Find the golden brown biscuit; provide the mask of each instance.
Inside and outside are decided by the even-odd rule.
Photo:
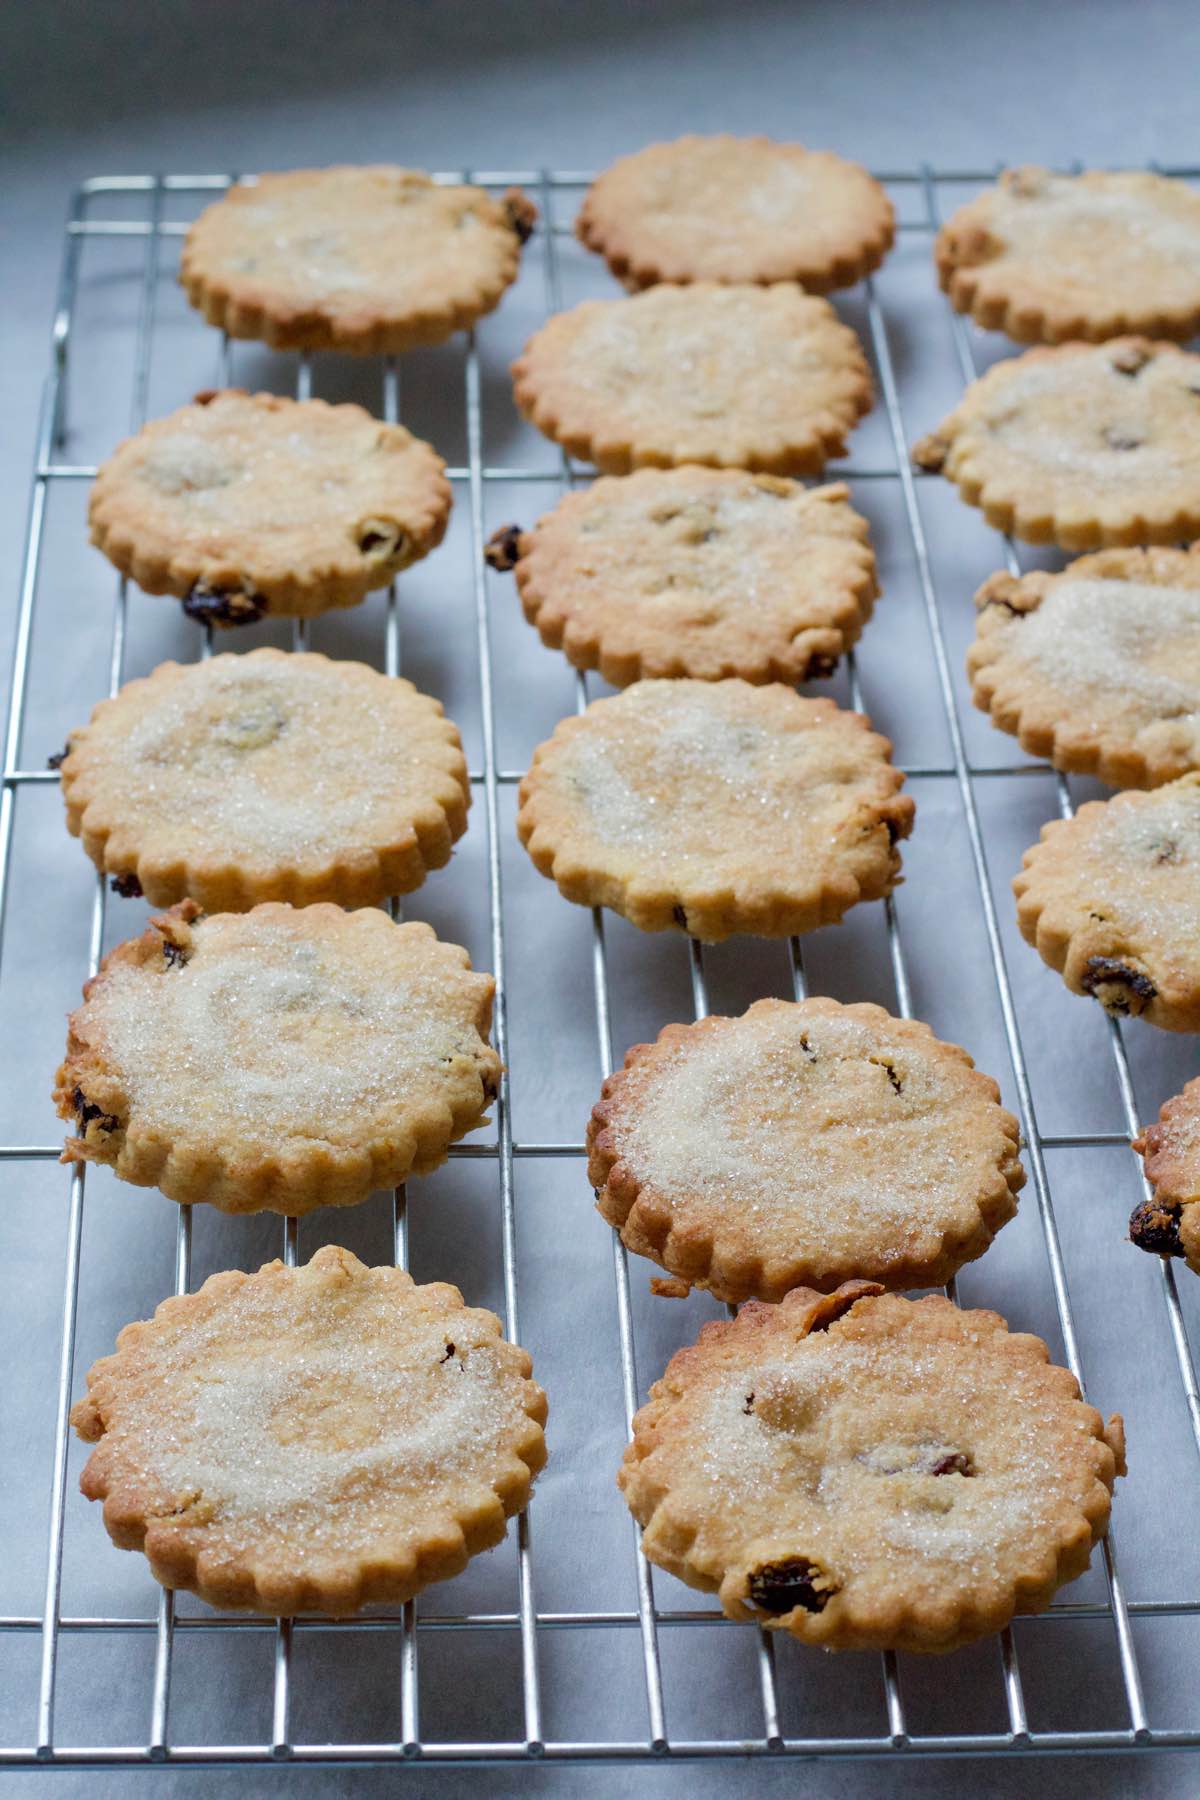
[[[233,187],[199,216],[186,235],[179,281],[208,322],[236,338],[261,339],[275,348],[388,354],[439,343],[493,309],[517,274],[522,244],[532,231],[537,209],[516,189],[496,201],[478,187],[439,184],[422,171],[386,166],[338,167],[267,174]]]
[[[718,281],[727,283],[796,281],[813,294],[851,285],[879,266],[894,239],[894,212],[884,190],[861,166],[831,153],[760,137],[740,138],[723,134],[656,143],[617,161],[590,186],[575,225],[580,241],[605,257],[614,274],[634,289],[662,282]]]
[[[466,1308],[457,1289],[445,1284],[418,1286],[398,1267],[367,1268],[347,1250],[327,1245],[301,1269],[270,1262],[251,1276],[235,1270],[212,1276],[198,1292],[165,1300],[151,1320],[127,1325],[114,1353],[96,1363],[70,1417],[79,1437],[96,1445],[80,1479],[86,1498],[103,1500],[105,1526],[117,1547],[144,1550],[155,1578],[168,1588],[189,1590],[212,1605],[288,1615],[304,1610],[345,1616],[374,1601],[397,1603],[463,1569],[471,1557],[503,1539],[506,1519],[527,1506],[533,1477],[544,1464],[545,1395],[531,1379],[529,1355],[503,1338],[500,1320],[487,1310]]]
[[[1123,338],[1100,345],[1072,343],[1002,361],[969,386],[958,407],[912,450],[916,465],[951,478],[968,504],[979,506],[990,524],[1033,544],[1053,543],[1070,550],[1178,542],[1200,534],[1200,356],[1142,338]]]
[[[610,907],[646,931],[678,926],[703,941],[718,941],[738,931],[781,937],[836,921],[857,901],[884,897],[899,879],[898,841],[912,830],[914,802],[899,793],[904,777],[890,762],[890,746],[861,715],[776,685],[759,688],[741,681],[639,681],[614,698],[595,701],[584,714],[564,720],[539,748],[521,785],[517,830],[539,871],[555,880],[563,896],[583,905]]]
[[[512,368],[516,404],[535,426],[570,452],[608,473],[695,463],[789,475],[818,473],[828,458],[843,454],[848,433],[872,404],[870,373],[858,339],[824,300],[806,295],[794,284],[724,286],[704,281],[688,286],[661,285],[628,299],[587,302],[551,318],[530,340]]]
[[[976,637],[966,656],[975,704],[1034,755],[1047,758],[1059,770],[1096,775],[1117,787],[1154,788],[1200,766],[1200,556],[1173,549],[1109,550],[1080,558],[1056,575],[1036,570],[1017,579],[1004,572],[993,576],[978,591]]]
[[[1106,801],[1086,803],[1072,818],[1054,820],[1042,827],[1041,842],[1025,852],[1022,870],[1013,880],[1021,932],[1074,993],[1094,995],[1111,1015],[1136,1015],[1169,1031],[1200,1032],[1200,773],[1193,773],[1149,792],[1127,791]]]
[[[1070,177],[1027,165],[1004,172],[996,185],[956,211],[938,235],[934,252],[940,281],[957,310],[1022,342],[1100,341],[1130,333],[1184,341],[1200,330],[1200,196],[1184,182],[1146,171],[1090,171]]]
[[[227,390],[203,396],[124,441],[99,470],[89,505],[91,540],[121,570],[147,592],[178,595],[190,617],[221,625],[246,624],[268,613],[307,616],[356,603],[441,543],[452,503],[441,457],[399,425],[384,424],[357,406]]]
[[[795,683],[832,673],[841,655],[857,640],[879,590],[866,520],[850,507],[844,483],[813,489],[772,476],[686,466],[603,479],[568,495],[528,533],[509,525],[492,535],[485,554],[493,569],[514,569],[525,615],[550,648],[561,648],[576,668],[597,669],[614,687],[657,676]]]
[[[122,893],[143,893],[157,906],[191,897],[208,911],[241,911],[265,900],[362,906],[411,890],[445,862],[465,829],[470,786],[458,733],[437,702],[401,679],[391,679],[361,664],[266,648],[189,665],[167,663],[96,706],[89,724],[72,731],[60,770],[68,825],[99,869],[113,875]]]
[[[1184,1258],[1190,1270],[1200,1275],[1200,1078],[1195,1078],[1161,1107],[1159,1120],[1134,1139],[1132,1148],[1144,1158],[1145,1177],[1154,1190],[1153,1197],[1135,1209],[1130,1220],[1130,1238],[1139,1248],[1157,1254]]]
[[[494,987],[491,976],[473,973],[465,950],[440,942],[423,922],[396,923],[374,907],[349,913],[328,904],[299,909],[270,902],[245,913],[205,916],[188,900],[109,953],[70,1020],[66,1058],[58,1071],[54,1096],[59,1116],[75,1123],[62,1160],[107,1163],[126,1182],[155,1187],[182,1204],[207,1203],[229,1212],[275,1211],[297,1216],[322,1205],[350,1205],[440,1165],[450,1144],[478,1126],[498,1087],[501,1063],[487,1041]]]
[[[675,1354],[638,1416],[618,1479],[642,1532],[648,1559],[694,1587],[718,1594],[725,1612],[829,1649],[951,1650],[1007,1625],[1015,1613],[1043,1611],[1059,1586],[1081,1574],[1107,1524],[1114,1478],[1124,1472],[1123,1425],[1082,1402],[1074,1375],[1050,1364],[1045,1344],[986,1311],[962,1311],[940,1296],[912,1302],[853,1281],[827,1297],[796,1288],[777,1307],[751,1300],[732,1321],[707,1324],[694,1345]]]
[[[708,1016],[691,1025],[668,1025],[655,1043],[634,1045],[620,1070],[606,1080],[588,1126],[588,1173],[601,1212],[631,1249],[730,1304],[753,1297],[775,1301],[800,1284],[827,1291],[856,1276],[896,1289],[941,1285],[985,1249],[1016,1210],[1014,1194],[1023,1184],[1017,1120],[1000,1106],[997,1083],[975,1070],[965,1050],[938,1041],[922,1022],[892,1018],[880,1007],[816,997],[798,1003],[761,999],[739,1018]]]

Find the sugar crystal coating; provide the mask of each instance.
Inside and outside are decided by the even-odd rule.
[[[732,1302],[754,1295],[773,1300],[801,1282],[828,1288],[857,1275],[898,1287],[937,1284],[983,1250],[1016,1209],[1012,1196],[1024,1179],[1016,1154],[1017,1122],[998,1105],[998,1090],[957,1047],[939,1043],[925,1026],[891,1019],[882,1009],[817,998],[800,1004],[760,1000],[742,1018],[709,1018],[691,1027],[669,1027],[655,1044],[634,1049],[592,1116],[590,1173],[603,1214],[621,1228],[625,1243]]]
[[[492,977],[471,972],[466,954],[417,922],[398,925],[374,909],[348,914],[328,905],[301,909],[268,903],[249,912],[188,920],[193,908],[178,908],[108,958],[71,1021],[67,1060],[59,1074],[59,1111],[80,1121],[66,1154],[111,1163],[126,1180],[159,1185],[170,1197],[247,1212],[265,1206],[296,1213],[322,1203],[347,1204],[441,1162],[450,1141],[478,1123],[499,1079],[500,1062],[486,1040],[493,988]],[[107,1125],[96,1125],[88,1109],[102,1097]]]
[[[136,873],[153,904],[170,903],[188,894],[213,910],[278,898],[363,904],[418,885],[427,869],[448,861],[451,841],[464,829],[469,786],[457,732],[436,701],[361,664],[331,661],[320,655],[260,650],[186,666],[168,663],[98,706],[89,725],[72,733],[62,778],[69,824],[101,867]]]
[[[153,1320],[124,1330],[116,1354],[95,1365],[71,1417],[80,1435],[99,1444],[81,1478],[85,1495],[106,1500],[105,1521],[118,1544],[144,1548],[160,1581],[193,1590],[212,1603],[349,1612],[370,1600],[404,1598],[431,1580],[452,1573],[503,1534],[504,1518],[522,1507],[545,1454],[541,1427],[546,1408],[524,1352],[503,1340],[494,1314],[464,1307],[457,1289],[438,1285],[419,1287],[400,1269],[368,1269],[347,1252],[329,1246],[301,1270],[268,1264],[255,1275],[216,1275],[197,1293],[163,1305]]]
[[[913,1302],[852,1282],[827,1298],[796,1288],[778,1308],[751,1301],[732,1322],[707,1326],[694,1346],[677,1354],[636,1419],[620,1480],[651,1560],[700,1588],[718,1592],[725,1611],[831,1648],[949,1649],[1006,1624],[1015,1611],[1042,1609],[1060,1584],[1080,1573],[1107,1521],[1114,1476],[1124,1468],[1120,1420],[1104,1425],[1068,1371],[1050,1366],[1041,1340],[1009,1331],[995,1313],[960,1311],[941,1297]],[[805,1591],[772,1593],[775,1571],[804,1567]]]
[[[897,794],[903,778],[888,761],[890,747],[860,715],[842,711],[829,701],[804,699],[782,686],[756,687],[742,681],[639,681],[612,700],[596,701],[583,716],[565,721],[538,751],[521,788],[518,830],[535,862],[571,900],[613,906],[647,930],[681,924],[700,939],[717,939],[739,929],[780,936],[840,917],[850,904],[889,892],[900,867],[893,841],[911,829],[912,803]]]

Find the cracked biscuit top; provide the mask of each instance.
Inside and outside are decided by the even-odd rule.
[[[1200,357],[1170,344],[1130,336],[1098,345],[1072,343],[1000,361],[969,386],[956,409],[912,450],[916,465],[951,478],[967,503],[981,508],[990,524],[1033,544],[1056,544],[1067,550],[1174,543],[1200,535]]]
[[[263,900],[368,905],[419,886],[429,871],[443,866],[466,827],[469,785],[458,733],[438,703],[404,680],[389,678],[362,664],[266,648],[189,665],[167,662],[95,707],[90,723],[71,732],[60,772],[69,828],[98,867],[161,906],[189,897],[209,911],[243,910]]]
[[[1036,570],[1017,579],[1004,572],[991,577],[977,593],[977,636],[966,657],[975,702],[999,728],[1013,733],[1030,754],[1047,757],[1060,770],[1095,775],[1117,787],[1153,788],[1200,767],[1200,556],[1174,549],[1110,550],[1080,558],[1056,575]]]
[[[450,511],[451,491],[438,453],[398,425],[384,424],[357,406],[224,389],[151,423],[120,445],[99,470],[88,507],[92,543],[147,592],[176,594],[192,618],[224,625],[250,622],[268,612],[304,616],[356,603],[441,543]]]
[[[1126,791],[1106,801],[1086,803],[1072,818],[1054,820],[1042,827],[1041,842],[1025,852],[1022,871],[1013,880],[1021,932],[1075,993],[1094,995],[1111,1015],[1137,1015],[1169,1031],[1200,1032],[1200,773],[1192,773],[1148,792]]]
[[[1151,338],[1190,339],[1200,328],[1200,195],[1184,182],[1147,171],[1092,171],[1070,176],[1029,165],[1006,171],[995,185],[954,213],[938,234],[934,252],[940,281],[956,309],[969,314],[980,324],[1024,342],[1100,341],[1134,332]]]
[[[701,282],[688,286],[662,284],[628,299],[589,301],[554,316],[536,332],[512,367],[515,403],[536,427],[571,453],[613,475],[639,468],[699,464],[789,475],[818,473],[828,458],[844,454],[847,434],[873,403],[869,368],[856,335],[823,299],[804,294],[793,282],[764,287]]]
[[[665,281],[681,283],[706,280],[730,283],[795,281],[814,294],[848,286],[880,265],[894,238],[894,211],[883,189],[861,166],[831,153],[760,137],[741,138],[720,133],[653,144],[614,163],[590,186],[575,224],[581,242],[604,256],[613,272],[633,289]]]
[[[1051,1365],[1041,1339],[1011,1332],[994,1312],[960,1310],[941,1296],[910,1301],[852,1281],[828,1296],[794,1288],[777,1307],[751,1300],[733,1320],[708,1323],[694,1345],[677,1353],[638,1414],[619,1478],[649,1559],[694,1587],[718,1594],[725,1612],[829,1649],[948,1651],[1006,1626],[1015,1613],[1042,1611],[1058,1587],[1080,1575],[1107,1523],[1114,1477],[1125,1470],[1121,1420],[1104,1424],[1068,1370]]]
[[[738,932],[782,937],[838,920],[857,901],[883,898],[900,878],[897,842],[912,829],[913,802],[899,793],[904,777],[890,762],[890,745],[861,714],[772,685],[680,679],[640,682],[564,721],[538,750],[520,788],[518,832],[536,865],[570,901],[615,909],[645,931],[680,927],[701,940],[716,941]]]
[[[967,1261],[981,1255],[1016,1209],[1014,1196],[1025,1178],[1017,1157],[1018,1121],[1001,1107],[996,1082],[975,1070],[965,1050],[938,1041],[925,1024],[890,1017],[881,1007],[816,997],[797,1003],[765,998],[739,1018],[709,1016],[691,1025],[668,1025],[655,1043],[636,1045],[605,1084],[588,1126],[589,1176],[600,1210],[630,1248],[730,1304],[754,1297],[775,1301],[799,1284],[827,1290],[857,1276],[897,1289],[942,1285]]]
[[[95,1446],[79,1483],[86,1498],[103,1501],[104,1523],[117,1547],[144,1551],[156,1580],[223,1608],[247,1608],[284,1617],[306,1610],[346,1617],[372,1602],[399,1603],[433,1582],[458,1574],[473,1555],[502,1541],[507,1518],[523,1510],[545,1457],[546,1402],[525,1351],[504,1340],[500,1320],[487,1310],[466,1307],[458,1290],[444,1283],[419,1286],[398,1267],[368,1268],[347,1250],[326,1245],[302,1268],[269,1263],[251,1275],[232,1270],[211,1276],[197,1292],[164,1300],[152,1319],[125,1326],[113,1354],[94,1364],[70,1417],[79,1436]]]
[[[567,496],[528,533],[509,526],[494,534],[486,551],[491,567],[513,569],[525,614],[549,646],[561,649],[577,668],[596,669],[616,687],[655,677],[797,682],[832,673],[840,657],[858,639],[878,591],[867,521],[851,508],[844,483],[809,490],[796,481],[746,472],[689,466],[605,478]]]
[[[494,985],[490,975],[472,973],[466,951],[439,941],[423,922],[395,923],[381,910],[265,903],[246,913],[205,915],[190,901],[153,920],[143,934],[110,952],[70,1020],[66,1059],[58,1071],[55,1094],[58,1113],[76,1124],[63,1160],[107,1163],[123,1180],[159,1189],[183,1205],[202,1201],[229,1212],[271,1210],[296,1215],[324,1204],[350,1205],[440,1164],[450,1143],[479,1125],[499,1083],[500,1061],[487,1041]]]
[[[181,258],[179,281],[208,322],[236,338],[260,339],[277,349],[331,349],[368,354],[388,354],[439,343],[493,309],[517,275],[522,245],[532,231],[537,209],[516,189],[496,199],[478,187],[439,183],[423,172],[390,166],[338,167],[267,174],[236,185],[202,213],[188,231]]]

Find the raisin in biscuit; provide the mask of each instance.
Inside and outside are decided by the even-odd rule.
[[[801,1284],[827,1291],[856,1276],[896,1289],[941,1285],[984,1250],[1016,1210],[1014,1194],[1023,1184],[1017,1120],[999,1105],[999,1089],[959,1047],[939,1042],[925,1024],[890,1017],[881,1007],[814,997],[799,1003],[761,999],[739,1018],[709,1016],[691,1025],[668,1025],[655,1043],[633,1046],[622,1069],[606,1080],[588,1127],[588,1174],[601,1212],[631,1249],[724,1301],[775,1300]]]
[[[1015,1613],[1043,1611],[1058,1587],[1082,1574],[1108,1520],[1114,1478],[1124,1472],[1123,1426],[1083,1402],[1074,1375],[1049,1363],[1046,1345],[1030,1334],[1011,1333],[995,1312],[961,1311],[941,1296],[910,1301],[854,1281],[827,1297],[796,1288],[777,1307],[751,1300],[732,1321],[707,1324],[694,1345],[675,1354],[638,1416],[618,1479],[642,1532],[648,1559],[694,1587],[718,1593],[724,1612],[828,1649],[951,1650],[1007,1625]]]
[[[1200,356],[1142,338],[1126,338],[1095,346],[1076,343],[1034,350],[997,364],[969,386],[959,406],[912,453],[918,466],[954,480],[964,500],[981,508],[990,524],[1034,544],[1054,543],[1067,550],[1177,542],[1200,534]]]
[[[1145,1177],[1154,1190],[1153,1197],[1134,1210],[1130,1222],[1130,1238],[1139,1248],[1155,1254],[1184,1258],[1190,1270],[1200,1275],[1200,1078],[1195,1078],[1162,1106],[1158,1121],[1133,1141],[1133,1149],[1143,1157]]]
[[[850,507],[843,483],[815,489],[772,476],[687,466],[608,478],[568,495],[528,533],[508,526],[493,535],[486,552],[492,567],[514,569],[524,612],[549,647],[562,649],[575,668],[595,669],[618,688],[643,678],[684,676],[710,680],[733,675],[752,682],[796,682],[832,673],[841,655],[857,640],[879,590],[867,522]]]
[[[250,622],[267,613],[307,616],[356,603],[441,543],[450,511],[452,494],[439,455],[400,426],[381,423],[359,406],[228,390],[216,392],[147,425],[101,465],[90,499],[91,542],[147,592],[176,594],[191,617],[224,626]]]
[[[889,894],[900,876],[897,841],[912,830],[913,801],[899,792],[904,777],[890,762],[890,745],[861,714],[840,709],[831,701],[802,698],[784,686],[756,687],[741,681],[640,681],[614,698],[596,701],[581,715],[564,720],[538,749],[520,788],[517,830],[539,871],[555,880],[564,897],[584,905],[610,907],[646,931],[680,927],[701,940],[718,941],[737,931],[782,937],[838,920],[855,903]]]
[[[795,281],[814,294],[848,286],[878,267],[894,239],[894,211],[883,189],[861,166],[833,154],[761,137],[740,138],[723,134],[653,144],[612,164],[589,188],[575,225],[581,242],[604,256],[614,274],[634,289],[665,281],[679,283],[707,280],[730,283]]]
[[[334,662],[319,654],[262,649],[185,666],[170,661],[96,706],[89,724],[71,732],[60,771],[69,827],[98,868],[115,876],[125,892],[143,892],[157,906],[191,897],[208,911],[240,911],[266,900],[363,906],[419,886],[430,870],[443,866],[465,828],[470,786],[458,733],[437,702],[411,685],[353,662]]]
[[[1184,341],[1200,330],[1200,195],[1183,182],[1145,171],[1090,171],[1071,177],[1028,165],[1004,172],[996,185],[956,211],[937,236],[935,254],[940,284],[957,310],[1022,342],[1100,341],[1129,333]]]
[[[531,1379],[527,1352],[504,1340],[497,1316],[465,1305],[457,1288],[441,1283],[418,1286],[398,1267],[366,1267],[348,1251],[327,1245],[300,1269],[269,1262],[252,1275],[233,1270],[213,1275],[198,1292],[165,1300],[150,1320],[126,1325],[112,1354],[95,1363],[70,1418],[80,1438],[95,1445],[79,1483],[86,1498],[104,1501],[104,1525],[118,1548],[143,1550],[155,1578],[167,1588],[191,1591],[210,1605],[288,1615],[305,1610],[345,1617],[372,1602],[396,1603],[461,1571],[472,1556],[502,1541],[507,1518],[523,1510],[545,1455],[546,1396]]]
[[[1025,853],[1022,870],[1013,881],[1021,932],[1074,993],[1094,995],[1111,1015],[1137,1015],[1169,1031],[1200,1032],[1200,773],[1192,773],[1149,792],[1130,791],[1082,806],[1073,818],[1054,820],[1042,827],[1041,842]]]
[[[829,457],[843,455],[848,432],[871,407],[871,377],[858,339],[824,300],[803,294],[792,282],[760,287],[699,282],[689,286],[661,285],[626,300],[590,301],[552,317],[530,340],[512,368],[516,404],[536,427],[571,453],[614,475],[645,466],[670,467],[695,463],[789,475],[818,473]]]
[[[267,174],[233,187],[194,221],[184,242],[179,281],[208,322],[236,338],[259,339],[276,348],[390,354],[441,342],[494,308],[517,274],[522,244],[532,231],[537,209],[516,189],[497,200],[478,187],[440,184],[423,172],[390,166],[338,167]]]
[[[1003,572],[990,578],[977,593],[977,635],[966,656],[975,704],[1034,755],[1045,757],[1060,770],[1096,775],[1117,787],[1152,788],[1200,767],[1200,556],[1170,548],[1111,550],[1080,558],[1061,573],[1033,572],[1017,579]]]
[[[497,1089],[501,1063],[487,1041],[494,987],[491,976],[473,973],[465,950],[439,941],[424,923],[397,924],[374,907],[349,913],[329,904],[299,909],[269,902],[246,913],[205,916],[188,900],[109,953],[70,1020],[67,1053],[56,1079],[56,1110],[76,1126],[62,1160],[107,1163],[124,1181],[159,1189],[180,1204],[207,1203],[229,1212],[275,1211],[297,1216],[321,1205],[349,1205],[441,1164],[449,1144],[477,1126]]]

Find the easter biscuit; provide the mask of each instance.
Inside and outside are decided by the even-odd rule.
[[[645,931],[679,927],[703,941],[717,941],[737,932],[783,937],[836,921],[856,902],[887,896],[900,876],[898,841],[912,830],[914,802],[899,793],[904,777],[890,762],[890,746],[861,714],[841,709],[828,699],[808,699],[781,685],[755,686],[736,679],[713,682],[682,680],[642,681],[562,722],[537,750],[519,791],[518,833],[537,867],[577,904],[611,907]]]
[[[441,543],[451,508],[451,491],[438,453],[400,426],[381,423],[359,406],[224,390],[207,395],[146,427],[119,446],[99,470],[89,504],[90,540],[123,572],[148,593],[176,595],[191,618],[226,626],[251,622],[267,613],[304,616],[355,604]]]
[[[995,1312],[960,1310],[940,1295],[913,1301],[853,1281],[827,1296],[797,1287],[777,1306],[750,1300],[733,1320],[706,1324],[694,1345],[677,1352],[638,1415],[618,1478],[651,1561],[695,1588],[717,1593],[724,1612],[828,1649],[952,1650],[1007,1625],[1015,1613],[1044,1611],[1058,1587],[1082,1574],[1107,1524],[1115,1475],[1124,1473],[1123,1426],[1083,1402],[1074,1375],[1050,1364],[1046,1345],[1033,1335],[1011,1332]]]
[[[80,1438],[95,1445],[79,1483],[86,1498],[102,1500],[106,1529],[118,1548],[143,1550],[159,1583],[195,1593],[210,1605],[288,1616],[302,1610],[347,1617],[371,1602],[401,1603],[429,1584],[460,1573],[472,1556],[502,1541],[507,1518],[523,1510],[545,1455],[546,1402],[524,1350],[506,1341],[494,1313],[465,1306],[457,1288],[440,1283],[418,1286],[398,1267],[367,1267],[345,1249],[326,1245],[302,1268],[270,1262],[251,1275],[232,1270],[211,1276],[198,1291],[164,1300],[152,1319],[125,1326],[114,1353],[94,1364],[70,1418]]]
[[[797,482],[749,472],[688,466],[599,479],[589,488],[570,493],[528,533],[508,526],[492,536],[486,553],[493,568],[513,568],[524,611],[548,646],[561,649],[576,668],[597,670],[615,687],[652,677],[739,678],[750,681],[795,683],[830,674],[869,618],[878,588],[867,523],[850,505],[843,483],[809,490]]]
[[[394,923],[383,910],[265,903],[245,913],[203,915],[187,900],[108,954],[70,1019],[67,1052],[56,1079],[56,1110],[75,1125],[62,1160],[107,1164],[131,1184],[156,1187],[180,1204],[207,1203],[227,1212],[275,1211],[297,1216],[322,1205],[351,1205],[441,1164],[451,1143],[479,1125],[500,1080],[500,1060],[487,1041],[494,987],[491,976],[472,972],[466,951],[438,940],[424,922]]]

